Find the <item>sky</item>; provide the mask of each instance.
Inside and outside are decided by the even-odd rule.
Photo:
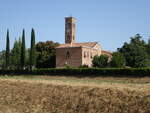
[[[34,28],[36,35],[36,43],[40,41],[44,41],[51,40],[55,42],[64,43],[64,35],[65,37],[64,30],[64,18],[69,16],[73,16],[77,19],[76,26],[76,42],[84,42],[97,41],[102,47],[102,49],[110,51],[115,51],[125,43],[123,42],[129,42],[130,38],[131,37],[138,33],[142,35],[144,40],[148,40],[150,33],[150,0],[0,0],[0,50],[6,49],[6,32],[8,28],[10,32],[10,37],[11,49],[15,40],[22,36],[22,30],[25,29],[26,35],[26,47],[28,48],[30,47],[31,29]]]

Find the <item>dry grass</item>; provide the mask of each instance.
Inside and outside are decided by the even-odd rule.
[[[57,76],[53,77],[43,76],[34,77],[36,76],[25,77],[0,77],[0,113],[51,113],[57,111],[56,113],[150,113],[150,78],[114,78],[110,77],[104,78],[100,77],[96,78],[86,78],[64,77],[59,77]]]

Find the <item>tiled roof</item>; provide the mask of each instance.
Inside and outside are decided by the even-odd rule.
[[[56,48],[60,48],[73,47],[84,47],[82,46],[87,47],[93,48],[97,43],[98,42],[86,42],[84,43],[74,43],[68,44],[70,43],[65,44],[61,44]]]
[[[111,52],[102,50],[101,53],[104,54],[112,55],[112,53]]]

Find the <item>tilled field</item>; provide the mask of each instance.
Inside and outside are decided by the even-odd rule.
[[[0,79],[0,113],[150,113],[150,84],[146,82],[138,84],[133,83],[127,84],[121,83],[99,82],[101,83],[85,82],[76,82],[81,79],[77,79],[73,78],[75,81],[69,78],[62,79],[62,82],[60,77],[55,77],[55,79],[50,77],[45,78],[48,80],[42,79],[33,79],[13,78],[6,77]],[[91,77],[88,81],[93,79]],[[110,78],[104,78],[109,79]]]

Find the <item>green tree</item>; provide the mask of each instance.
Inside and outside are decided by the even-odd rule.
[[[101,55],[99,56],[94,56],[93,60],[92,61],[93,67],[96,67],[103,68],[108,66],[108,58],[110,58],[106,55]]]
[[[14,69],[19,69],[20,67],[20,62],[21,48],[21,43],[22,45],[21,40],[20,37],[18,41],[16,39],[13,47],[13,48],[11,52],[11,64]]]
[[[145,45],[146,51],[148,55],[149,60],[150,58],[150,39],[149,39],[147,44]]]
[[[6,65],[5,66],[6,56],[5,58],[6,54],[6,52],[7,51],[4,50],[0,51],[0,68],[3,69],[4,69]]]
[[[9,30],[7,30],[6,43],[6,69],[8,69],[10,64],[10,47],[9,34]]]
[[[52,42],[54,41],[48,41],[44,42],[40,42],[36,44],[36,50],[37,54],[36,61],[37,59],[36,63],[38,64],[36,64],[37,68],[51,68],[55,67],[56,63],[56,50],[55,48],[60,44],[56,43]]]
[[[36,64],[36,54],[35,41],[35,33],[33,28],[32,27],[31,36],[31,41],[30,54],[30,69],[34,68]]]
[[[145,47],[146,43],[142,39],[142,37],[138,34],[133,37],[131,37],[131,39],[130,43],[123,43],[125,44],[121,47],[123,48],[119,48],[118,51],[122,53],[124,56],[126,61],[126,65],[132,67],[145,67],[149,66],[149,61],[147,52]]]
[[[124,57],[123,54],[122,54],[118,52],[114,52],[112,55],[112,58],[110,63],[111,67],[115,67],[120,68],[125,66],[126,62]]]
[[[22,39],[21,52],[21,59],[20,57],[21,68],[24,69],[25,67],[26,56],[25,52],[26,54],[25,41],[25,30],[23,29],[22,35]]]

